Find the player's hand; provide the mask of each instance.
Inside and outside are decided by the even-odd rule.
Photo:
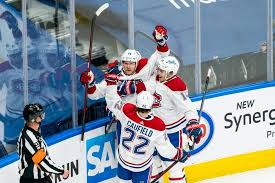
[[[153,36],[155,40],[158,44],[158,45],[163,46],[165,45],[167,40],[168,40],[168,34],[167,30],[164,26],[160,25],[157,25],[155,28],[155,29],[152,34],[153,34]]]
[[[65,169],[63,174],[62,175],[63,179],[67,179],[69,175],[69,171]]]
[[[200,141],[202,137],[202,130],[199,123],[197,122],[199,121],[192,120],[188,122],[186,126],[186,128],[187,134],[190,139],[194,140],[194,141],[197,145]]]
[[[84,85],[89,84],[90,86],[93,82],[94,84],[94,74],[90,71],[84,71],[83,73],[82,71],[80,78],[80,82]]]
[[[174,159],[175,160],[179,161],[183,163],[190,157],[190,154],[184,150],[179,148],[177,148],[177,154]]]
[[[112,74],[106,73],[104,77],[106,82],[107,82],[108,87],[110,85],[116,85],[119,80],[120,77],[116,74]]]

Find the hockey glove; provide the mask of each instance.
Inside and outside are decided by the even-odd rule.
[[[146,89],[144,83],[143,84],[142,80],[125,80],[121,82],[117,87],[117,91],[119,95],[123,97],[129,95],[137,93],[135,94],[137,94],[141,92],[141,91],[145,91]]]
[[[197,145],[200,141],[202,137],[202,130],[199,123],[195,120],[192,120],[188,122],[186,126],[186,129],[188,137],[194,140],[194,141]]]
[[[94,80],[94,74],[90,71],[84,71],[83,73],[82,71],[80,78],[80,82],[84,85],[88,84],[88,88],[89,87],[93,86],[95,81]]]
[[[177,148],[177,153],[175,157],[174,156],[173,160],[179,161],[183,163],[190,157],[190,154],[184,150],[179,148]]]
[[[155,28],[155,29],[152,34],[154,38],[158,45],[163,46],[165,45],[167,40],[168,40],[167,30],[164,26],[160,25],[157,25]]]
[[[121,71],[119,68],[118,60],[116,60],[114,61],[110,63],[109,62],[107,66],[108,68],[107,73],[110,74],[114,74],[118,75],[122,72]]]
[[[105,81],[106,81],[108,86],[111,85],[116,85],[119,79],[119,76],[116,74],[112,74],[106,73],[105,76]]]

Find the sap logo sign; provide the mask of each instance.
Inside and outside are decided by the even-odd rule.
[[[113,132],[86,141],[86,145],[87,167],[87,182],[99,182],[116,176],[117,162],[115,156],[115,132]]]

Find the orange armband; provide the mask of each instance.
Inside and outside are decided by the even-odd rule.
[[[35,162],[33,163],[37,165],[45,158],[46,154],[46,153],[42,147],[41,149],[39,149],[32,157],[32,161]]]

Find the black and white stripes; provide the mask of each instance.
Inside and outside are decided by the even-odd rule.
[[[58,174],[63,174],[64,171],[62,167],[57,166],[50,158],[47,150],[47,146],[40,133],[36,131],[29,127],[25,126],[22,131],[19,137],[17,144],[17,151],[19,155],[20,159],[19,162],[19,166],[18,166],[21,177],[33,179],[41,179],[47,176],[51,173]]]

